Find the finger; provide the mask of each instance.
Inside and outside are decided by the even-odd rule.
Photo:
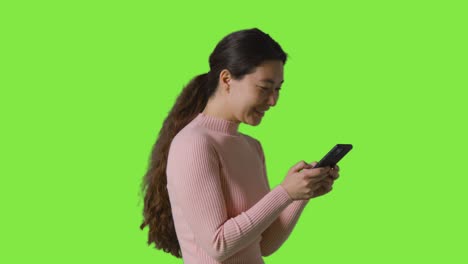
[[[333,179],[329,178],[326,178],[320,181],[314,182],[311,181],[307,186],[313,190],[315,190],[322,187],[329,188],[327,187],[333,184]]]
[[[330,191],[332,188],[333,184],[333,180],[330,181],[332,182],[327,182],[323,183],[322,188],[326,191],[325,193]]]
[[[330,177],[331,175],[333,178],[337,177],[337,176],[339,172],[339,168],[336,164],[330,171],[329,175],[330,173]]]
[[[303,160],[301,161],[295,165],[294,164],[293,170],[294,172],[299,171],[307,167],[309,165]]]
[[[313,192],[313,197],[316,197],[321,196],[331,191],[332,187],[323,186],[319,186],[321,187],[314,191]]]
[[[306,179],[312,183],[316,183],[319,182],[328,177],[330,177],[329,174],[329,167],[324,167],[326,168],[310,169],[304,169],[302,173],[305,178]],[[318,175],[317,172],[317,171],[319,171]]]
[[[314,191],[318,190],[318,189],[323,187],[323,184],[319,183],[316,184],[310,185],[309,184],[309,188]]]
[[[339,178],[339,173],[335,173],[337,174],[333,175],[333,179],[335,180]]]
[[[325,179],[329,177],[326,175],[322,175],[324,176],[310,176],[308,177],[308,181],[313,184],[319,183],[323,181]]]
[[[330,172],[329,175],[331,178],[336,179],[338,177],[339,173],[336,171],[334,170]]]
[[[318,182],[323,180],[327,178],[330,178],[330,174],[328,173],[323,173],[321,174],[311,174],[307,175],[308,179],[311,181]]]
[[[315,178],[313,177],[323,178],[323,176],[325,176],[329,174],[329,170],[331,169],[323,168],[316,169],[318,168],[310,169],[304,168],[302,172],[304,173],[306,177]]]
[[[317,168],[319,169],[318,172],[319,170],[319,175],[327,175],[331,172],[331,168],[330,166],[326,166],[326,167]]]
[[[323,186],[324,185],[328,185],[326,186],[331,185],[332,185],[334,181],[335,180],[329,177],[328,177],[326,178],[322,181]]]

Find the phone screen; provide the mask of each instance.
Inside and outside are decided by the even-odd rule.
[[[352,144],[337,144],[320,160],[314,168],[330,166],[332,167],[336,165],[352,148]]]

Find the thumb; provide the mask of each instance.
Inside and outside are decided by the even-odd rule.
[[[301,170],[305,168],[308,168],[310,165],[306,163],[306,162],[302,160],[293,167],[293,171],[296,172]]]
[[[318,163],[319,162],[315,161],[309,164],[310,168],[311,168],[315,167]]]

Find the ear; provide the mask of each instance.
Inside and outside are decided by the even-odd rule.
[[[227,90],[225,91],[229,92],[229,88],[231,84],[232,76],[231,78],[231,74],[228,69],[223,69],[220,73],[219,79],[219,83],[221,88]]]

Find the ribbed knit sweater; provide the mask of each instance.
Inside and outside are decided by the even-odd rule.
[[[263,148],[258,140],[238,131],[239,123],[200,113],[174,137],[169,150],[167,168],[167,186],[176,233],[181,249],[184,264],[213,264],[217,263],[240,264],[257,264],[264,263],[262,256],[268,256],[277,251],[291,233],[299,217],[309,200],[292,200],[286,190],[279,184],[271,190],[267,176]]]

